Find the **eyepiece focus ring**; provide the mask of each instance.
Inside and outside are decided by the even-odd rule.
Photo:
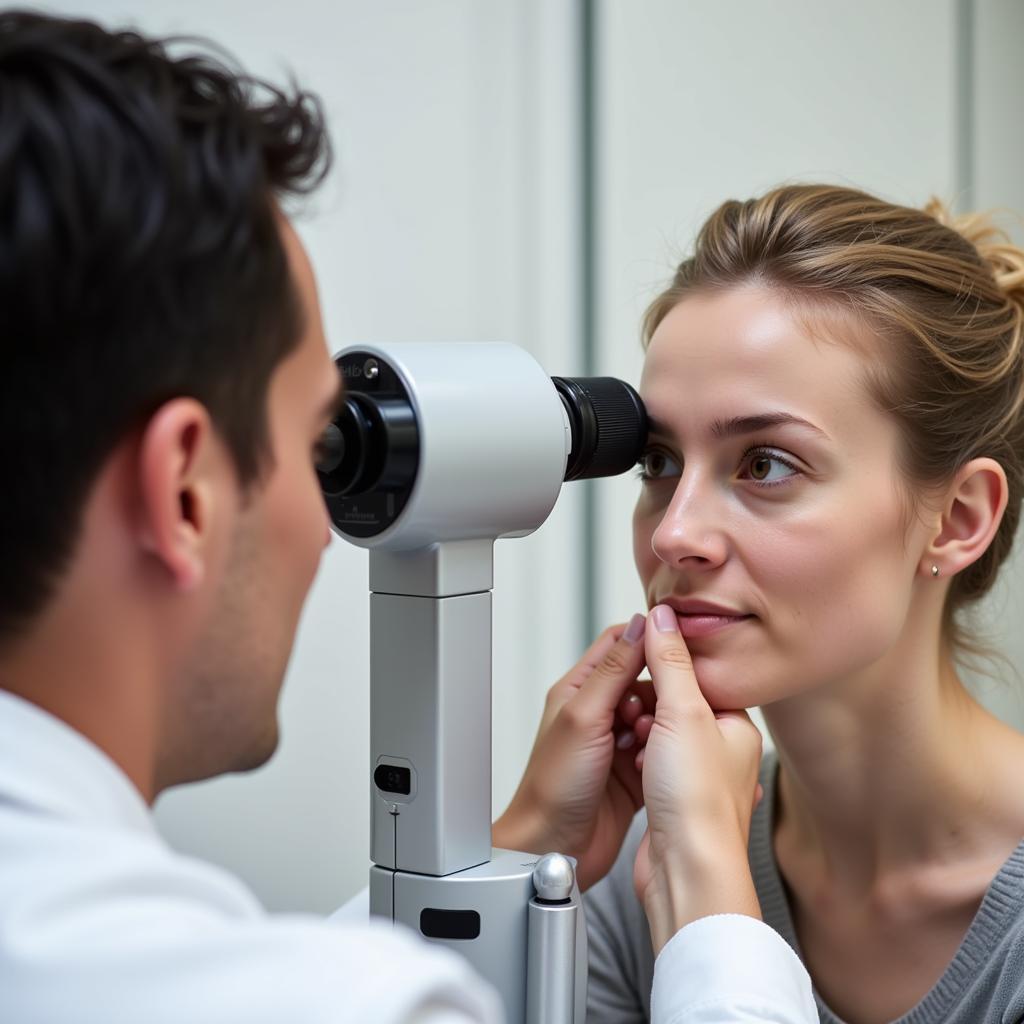
[[[630,385],[616,378],[605,377],[585,378],[553,377],[553,382],[566,410],[572,430],[572,445],[566,468],[565,481],[617,475],[628,470],[639,458],[647,441],[648,425],[646,411],[638,394]]]

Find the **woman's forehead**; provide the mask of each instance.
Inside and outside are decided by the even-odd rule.
[[[668,426],[677,418],[708,423],[737,417],[784,411],[812,422],[829,435],[863,429],[865,417],[880,416],[866,388],[867,358],[861,346],[828,339],[810,327],[808,318],[799,316],[787,302],[764,289],[746,288],[719,293],[699,293],[682,300],[667,314],[653,335],[642,372],[641,393],[653,419]]]

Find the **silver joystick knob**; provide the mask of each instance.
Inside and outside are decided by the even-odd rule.
[[[571,861],[564,855],[557,853],[549,853],[540,858],[534,869],[532,877],[537,897],[546,902],[560,902],[570,898],[575,880],[575,872]]]

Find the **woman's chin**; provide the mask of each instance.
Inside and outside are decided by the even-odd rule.
[[[740,710],[758,706],[771,700],[769,688],[748,669],[736,663],[730,665],[727,659],[704,657],[697,653],[693,655],[693,665],[699,689],[707,702],[714,711]]]

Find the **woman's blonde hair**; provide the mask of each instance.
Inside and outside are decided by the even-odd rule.
[[[724,202],[701,227],[693,254],[679,265],[670,286],[653,301],[642,320],[645,346],[668,311],[689,294],[757,284],[779,292],[799,311],[850,313],[868,326],[883,356],[867,377],[877,405],[897,419],[903,436],[902,471],[919,492],[944,484],[971,458],[988,455],[1000,463],[1008,478],[1009,502],[997,534],[983,556],[953,579],[944,614],[945,637],[957,648],[976,649],[953,619],[956,611],[988,592],[1011,548],[1020,517],[1024,477],[1024,256],[984,214],[954,217],[934,198],[923,210],[895,205],[857,190],[829,185],[783,185],[757,199]]]

